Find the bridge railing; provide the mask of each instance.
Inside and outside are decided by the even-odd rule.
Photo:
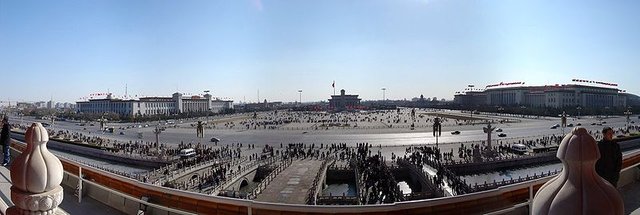
[[[289,204],[271,203],[211,196],[151,185],[62,158],[63,167],[67,175],[77,176],[80,168],[82,167],[83,181],[97,185],[94,190],[90,187],[89,193],[95,193],[92,198],[123,211],[122,207],[134,207],[137,211],[139,203],[158,211],[152,214],[249,214],[280,214],[311,213],[319,215],[330,214],[386,214],[468,214],[487,213],[497,211],[507,211],[527,206],[535,193],[543,183],[549,180],[552,176],[504,186],[494,189],[451,197],[376,205],[332,206],[294,205]],[[624,154],[623,161],[623,179],[633,176],[626,176],[628,172],[634,171],[640,162],[640,149]],[[12,144],[12,147],[19,150],[25,148]],[[141,197],[148,197],[149,201],[140,201]],[[123,201],[114,201],[114,199],[126,199]],[[135,214],[127,211],[126,214]],[[629,183],[634,183],[632,178]]]
[[[505,180],[499,181],[494,181],[490,183],[484,182],[483,184],[479,184],[469,185],[470,189],[470,192],[476,192],[493,189],[503,186],[509,185],[512,184],[519,183],[536,179],[557,175],[559,173],[558,169],[553,171],[549,171],[545,172],[544,171],[539,174],[534,173],[534,175],[527,175],[524,177],[520,177],[520,176],[516,179]]]
[[[336,162],[335,158],[330,160],[325,159],[322,163],[320,168],[315,177],[311,186],[307,192],[307,194],[305,202],[309,205],[315,205],[317,196],[321,191],[322,185],[319,185],[319,183],[324,181],[322,177],[326,175],[326,172],[329,166],[330,166]]]
[[[280,160],[279,157],[268,157],[270,158],[259,160],[254,160],[249,163],[242,166],[240,172],[235,172],[229,175],[227,180],[217,186],[208,188],[203,190],[204,193],[208,193],[211,195],[216,195],[219,191],[226,190],[229,186],[248,173],[252,171],[258,167],[262,165],[270,165]]]
[[[293,161],[294,160],[290,158],[280,162],[278,166],[266,177],[258,184],[256,188],[255,187],[247,197],[249,199],[254,199],[265,189],[266,189],[267,185],[278,176],[278,174],[285,170],[288,166],[290,166]]]
[[[396,162],[399,166],[407,167],[409,170],[419,177],[420,177],[419,181],[423,182],[422,186],[429,190],[428,194],[429,193],[432,194],[436,194],[437,197],[443,197],[444,195],[444,190],[440,187],[433,183],[432,177],[431,177],[421,168],[412,163],[407,160],[403,159],[397,159]],[[412,200],[416,200],[414,199],[420,195],[416,194],[416,196],[412,196]],[[424,198],[428,198],[432,196],[427,196]],[[411,192],[414,193],[422,193],[420,192]]]

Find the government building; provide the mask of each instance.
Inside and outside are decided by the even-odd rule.
[[[329,98],[329,108],[336,111],[349,110],[358,108],[360,105],[360,100],[357,95],[349,95],[345,94],[345,90],[343,88],[340,92],[340,95],[332,95],[330,100]]]
[[[594,82],[602,86],[590,84],[582,84],[583,80],[574,79],[573,82],[582,82],[577,84],[561,84],[538,86],[524,86],[524,82],[504,83],[489,85],[483,90],[478,90],[463,92],[458,92],[454,97],[454,102],[458,104],[465,105],[480,106],[484,105],[495,106],[512,106],[545,107],[557,108],[568,107],[576,107],[578,106],[586,108],[623,107],[627,106],[627,98],[630,94],[618,89],[616,84],[612,84],[600,82]],[[591,80],[587,82],[593,83]]]
[[[210,111],[214,113],[218,113],[226,109],[233,109],[233,101],[227,100],[213,99],[211,94],[206,94],[203,96],[184,96],[180,93],[175,93],[170,97],[145,97],[137,99],[130,99],[126,100],[113,98],[110,92],[105,99],[90,99],[87,101],[82,101],[76,102],[76,111],[79,113],[116,113],[125,116],[133,116],[166,115],[192,112],[193,113]]]

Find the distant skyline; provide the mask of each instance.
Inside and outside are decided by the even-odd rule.
[[[1,101],[41,101],[74,102],[93,93],[111,92],[123,96],[126,84],[129,95],[168,96],[175,92],[200,94],[210,89],[212,96],[230,98],[237,102],[256,102],[260,90],[260,100],[291,102],[299,100],[298,90],[302,90],[302,102],[325,101],[333,94],[332,82],[336,82],[336,94],[343,88],[349,94],[357,94],[364,100],[380,100],[386,87],[386,99],[409,99],[420,96],[452,99],[454,94],[472,84],[480,87],[501,82],[524,81],[527,85],[568,84],[575,78],[617,83],[626,92],[640,94],[638,71],[640,67],[640,16],[637,12],[640,1],[583,1],[505,0],[483,1],[443,0],[338,0],[308,1],[287,0],[188,1],[116,1],[98,0],[94,1],[0,1],[0,51]]]

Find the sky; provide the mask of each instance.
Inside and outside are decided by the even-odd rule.
[[[73,102],[96,93],[110,92],[118,96],[125,95],[125,87],[130,96],[168,96],[177,91],[196,95],[208,89],[215,97],[230,98],[237,102],[273,101],[296,102],[301,94],[302,102],[325,101],[333,94],[332,82],[338,94],[341,88],[349,94],[357,94],[364,100],[382,100],[384,87],[387,99],[409,99],[420,96],[452,99],[454,94],[472,83],[478,87],[503,82],[523,81],[529,85],[567,83],[575,78],[616,83],[629,92],[640,95],[640,12],[640,1],[626,0],[616,1],[470,0],[283,0],[165,1],[161,0],[23,1],[0,0],[0,101],[35,101],[48,100]]]

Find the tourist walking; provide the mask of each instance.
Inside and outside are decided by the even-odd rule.
[[[5,116],[2,121],[2,128],[0,132],[0,143],[2,144],[3,148],[4,160],[2,165],[4,166],[8,165],[8,164],[10,160],[10,136],[9,138],[10,132],[10,126],[8,122],[8,117]]]
[[[622,154],[618,143],[612,140],[614,133],[613,129],[609,127],[605,127],[602,131],[603,139],[598,142],[598,146],[600,153],[600,159],[596,163],[596,171],[600,176],[606,180],[615,187],[617,187],[617,183],[619,179],[622,162]]]

